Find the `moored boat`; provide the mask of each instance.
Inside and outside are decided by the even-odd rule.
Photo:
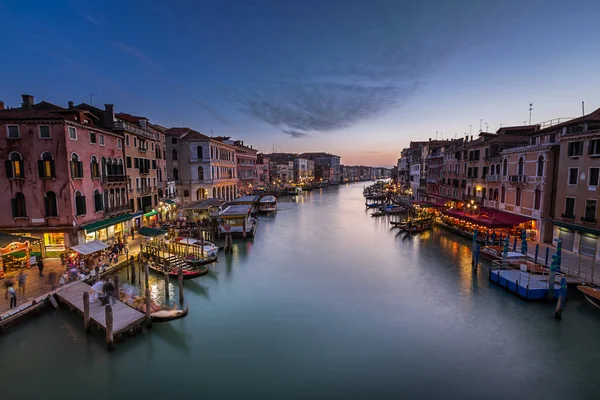
[[[199,277],[208,273],[208,268],[203,266],[199,266],[195,267],[186,266],[182,268],[182,274],[184,280],[193,279]],[[163,268],[159,265],[154,263],[150,263],[149,268],[159,274],[164,274]],[[179,274],[179,267],[174,267],[169,269],[167,273],[170,277],[177,278]]]
[[[197,254],[201,254],[203,249],[204,257],[216,257],[219,249],[216,245],[211,242],[205,241],[203,243],[199,240],[194,238],[184,237],[178,237],[174,239],[173,238],[173,242],[189,246],[197,250],[192,253]]]
[[[274,196],[265,196],[260,200],[259,207],[259,212],[262,213],[267,213],[276,212],[277,210],[277,206],[276,197]]]
[[[289,195],[296,196],[300,195],[302,192],[302,188],[298,187],[292,187],[288,189],[287,192]]]
[[[587,301],[595,307],[600,309],[600,287],[594,285],[588,284],[578,285],[577,288],[579,291],[583,293]]]

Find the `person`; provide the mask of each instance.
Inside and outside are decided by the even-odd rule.
[[[43,277],[44,276],[43,274],[44,264],[42,259],[40,257],[40,259],[37,263],[37,264],[39,271],[39,277]]]
[[[83,272],[85,269],[85,262],[83,258],[81,258],[80,263],[80,272]]]
[[[131,237],[132,241],[134,238],[134,230],[133,225],[130,229]]]
[[[100,293],[102,293],[104,285],[106,282],[106,278],[101,279],[103,280],[98,280],[93,286],[92,284],[91,290],[90,303],[92,303],[98,299]]]
[[[17,296],[16,292],[13,287],[13,283],[9,281],[8,286],[8,295],[10,299],[10,309],[12,309],[16,307],[17,305]]]
[[[22,296],[26,295],[25,294],[26,286],[26,282],[27,274],[26,276],[23,270],[21,270],[18,276],[18,280],[19,294]]]
[[[115,289],[114,285],[110,280],[106,279],[105,283],[103,286],[103,290],[105,294],[106,298],[106,303],[109,304],[114,304],[115,302],[114,297],[114,293]]]
[[[51,290],[55,290],[56,288],[56,280],[57,274],[55,271],[51,271],[48,276],[49,282],[51,286]]]
[[[73,263],[71,267],[69,270],[69,274],[70,282],[74,282],[78,280],[78,271],[74,264]]]

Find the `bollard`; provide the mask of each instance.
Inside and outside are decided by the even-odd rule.
[[[165,268],[164,273],[165,291],[165,296],[168,301],[169,298],[169,275]],[[179,267],[180,269],[182,268],[180,267]]]
[[[89,291],[88,293],[87,291],[83,293],[83,297],[84,319],[84,328],[86,333],[90,333],[90,304]]]
[[[145,263],[145,292],[146,314],[146,324],[148,328],[151,328],[151,322],[150,303],[150,299],[149,278],[149,267],[147,263]]]
[[[109,304],[105,306],[105,318],[106,330],[106,334],[107,350],[113,350],[114,348],[113,321],[113,313],[112,306]]]
[[[129,267],[131,270],[131,275],[130,273],[131,279],[131,284],[135,284],[136,277],[135,268],[134,258],[132,255],[129,259]]]
[[[183,270],[181,267],[178,272],[179,295],[179,301],[181,306],[183,306],[184,300],[184,285],[183,274]]]
[[[118,276],[114,276],[113,282],[114,281],[115,292],[115,296],[117,301],[120,301],[120,280]]]
[[[562,314],[565,306],[567,290],[567,285],[566,278],[562,277],[560,281],[560,286],[559,297],[558,299],[554,317],[558,320],[562,319]]]

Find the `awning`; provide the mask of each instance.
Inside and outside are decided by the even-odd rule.
[[[72,247],[71,246],[71,250],[75,251],[80,254],[84,255],[88,255],[108,248],[108,245],[98,240],[95,240],[90,242]]]
[[[3,248],[7,246],[12,243],[18,242],[19,243],[24,243],[28,241],[31,243],[36,243],[42,240],[37,238],[26,236],[14,235],[2,232],[0,232],[0,248]]]
[[[177,204],[173,201],[169,199],[165,199],[164,202],[165,203],[170,205],[174,205]]]
[[[593,235],[600,236],[600,230],[589,227],[574,224],[561,221],[553,220],[553,224],[559,227],[561,227],[580,232],[588,233]]]
[[[112,226],[119,223],[131,220],[132,215],[129,213],[123,215],[117,216],[99,221],[84,225],[81,227],[88,233],[92,232]]]
[[[135,213],[132,215],[132,219],[133,218],[139,217],[143,215],[143,211],[139,211]]]
[[[142,228],[138,230],[138,234],[148,237],[155,237],[167,234],[167,231],[165,231],[161,229],[152,228],[148,227],[142,227]]]
[[[150,217],[154,216],[158,214],[158,211],[154,210],[152,211],[145,214],[144,213],[144,217]]]

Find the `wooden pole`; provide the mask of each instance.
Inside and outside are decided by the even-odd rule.
[[[98,283],[100,280],[100,270],[99,266],[96,266],[95,269],[96,276],[95,277],[95,283]]]
[[[120,301],[120,287],[119,282],[120,280],[118,276],[116,274],[114,277],[114,283],[116,300]]]
[[[202,259],[204,259],[204,237],[203,232],[200,233],[200,237],[201,253]]]
[[[147,261],[145,264],[145,291],[146,313],[146,324],[148,328],[151,328],[151,322],[150,303],[150,299],[149,278],[149,267]]]
[[[84,328],[86,333],[90,333],[90,304],[89,291],[88,293],[87,291],[83,293],[83,297],[84,319]]]
[[[112,306],[109,304],[105,306],[105,316],[106,334],[106,338],[107,346],[108,350],[113,350],[114,348],[113,322],[113,313]]]
[[[136,278],[136,274],[134,261],[134,257],[132,255],[129,260],[129,267],[131,270],[131,284],[135,284]]]
[[[246,217],[244,217],[243,222],[243,229],[242,236],[245,241],[246,239]]]
[[[560,281],[560,286],[559,297],[558,299],[554,317],[559,320],[562,318],[562,315],[565,305],[567,290],[567,285],[566,278],[562,277]]]
[[[167,269],[165,265],[164,272],[165,291],[165,296],[168,301],[169,298],[169,274]],[[180,269],[182,268],[180,267],[179,267]]]
[[[179,294],[179,300],[181,307],[183,307],[184,299],[184,286],[183,273],[183,269],[181,268],[179,268],[178,274]]]

